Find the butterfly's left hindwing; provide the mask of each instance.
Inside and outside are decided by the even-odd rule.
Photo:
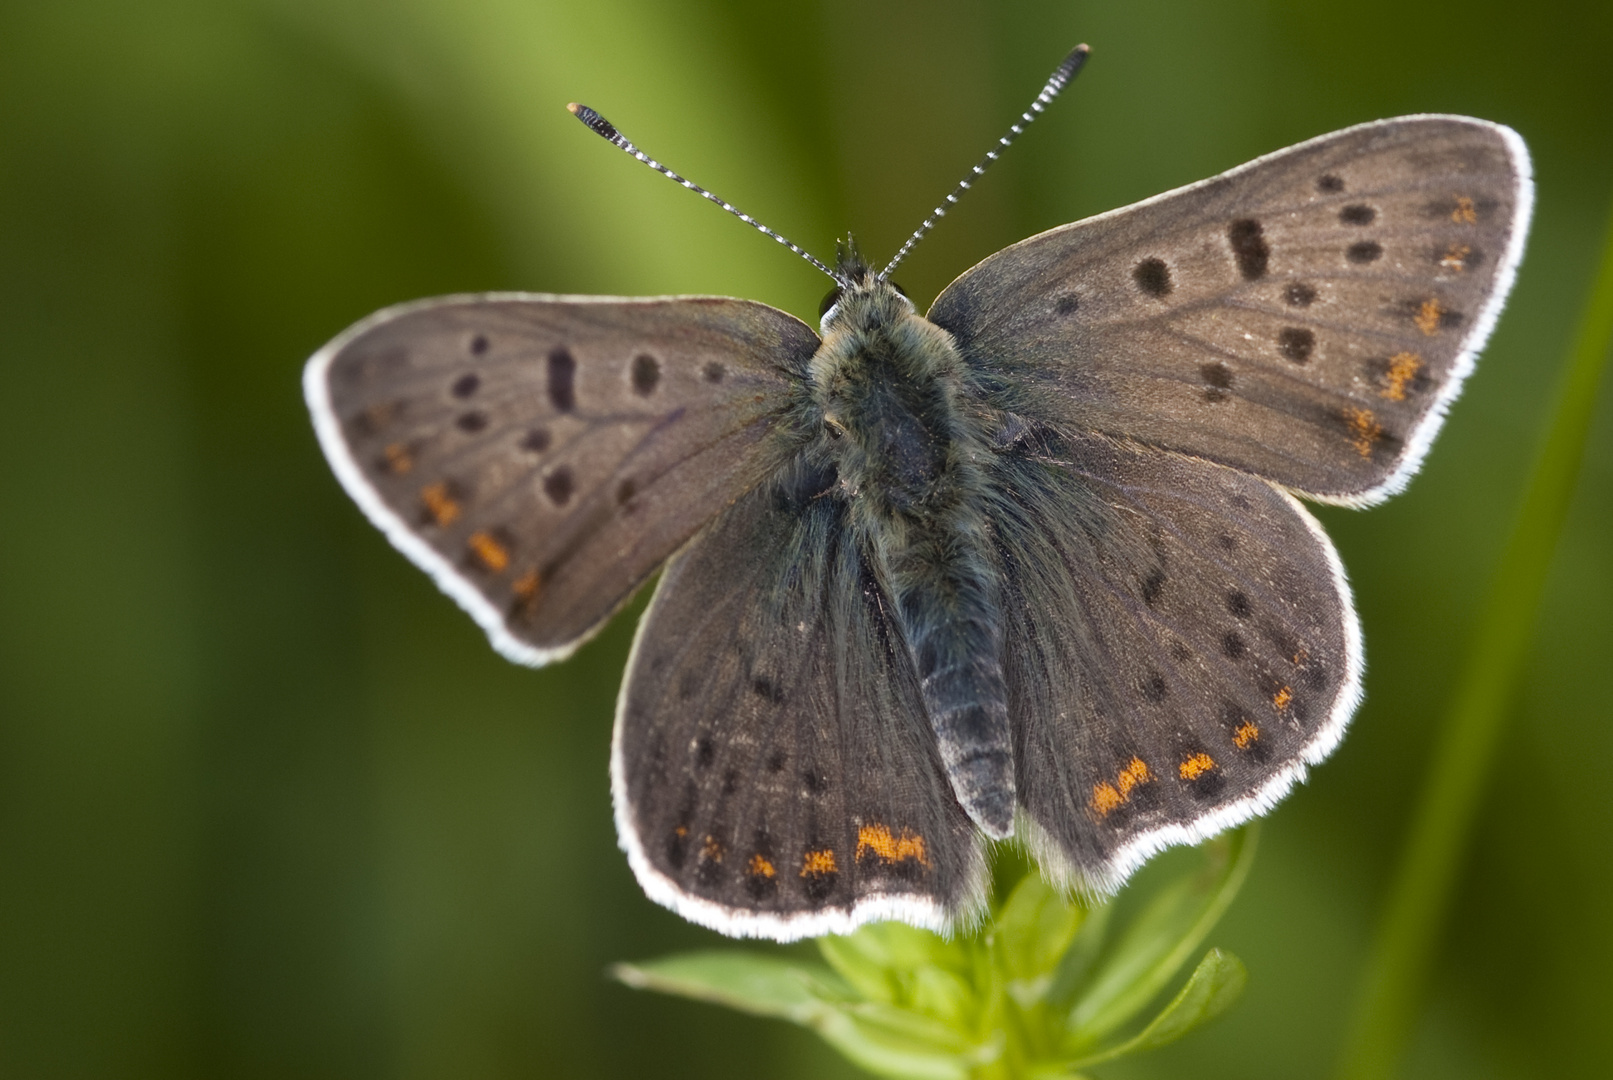
[[[954,334],[962,354],[995,386],[996,405],[1039,419],[1144,442],[1227,464],[1323,500],[1364,504],[1396,492],[1415,470],[1499,313],[1522,251],[1532,201],[1529,159],[1521,139],[1506,127],[1464,117],[1420,116],[1363,124],[1280,151],[1203,182],[1027,239],[988,258],[959,277],[936,299],[928,318]]]
[[[793,451],[788,411],[818,337],[798,319],[759,303],[722,298],[625,299],[504,294],[442,298],[384,310],[343,334],[309,361],[304,386],[322,445],[344,486],[377,525],[483,625],[501,652],[535,665],[564,656],[608,618],[654,570],[708,520],[780,466]]]
[[[980,836],[952,794],[889,601],[855,541],[831,471],[804,470],[746,496],[669,565],[639,631],[618,708],[611,766],[618,832],[638,879],[650,896],[686,917],[729,934],[790,939],[826,932],[843,932],[871,919],[891,917],[940,930],[967,921],[983,907],[984,871]]]

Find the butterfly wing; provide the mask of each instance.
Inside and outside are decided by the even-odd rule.
[[[984,903],[984,865],[977,832],[952,795],[888,599],[853,539],[832,470],[806,470],[746,495],[669,565],[641,625],[619,704],[613,743],[612,774],[619,837],[642,886],[651,897],[685,917],[726,933],[787,939],[845,930],[874,918],[895,918],[941,930],[978,914]]]
[[[1337,743],[1358,698],[1362,648],[1339,558],[1318,524],[1288,493],[1246,473],[1103,436],[1033,436],[999,459],[994,515],[1005,582],[1005,670],[1014,725],[1018,791],[1032,847],[1045,868],[1070,884],[1111,892],[1148,856],[1169,844],[1194,842],[1269,808]]]
[[[1012,411],[1177,450],[1248,471],[1319,499],[1360,505],[1394,494],[1415,470],[1496,319],[1521,254],[1533,197],[1528,156],[1521,139],[1507,127],[1462,117],[1414,116],[1356,126],[1271,154],[1215,178],[1027,239],[986,259],[953,282],[937,299],[928,318],[952,333],[965,357],[994,381],[996,403]]]
[[[384,310],[351,328],[309,360],[304,388],[323,449],[348,492],[395,544],[477,619],[503,654],[537,665],[565,656],[607,619],[659,565],[713,516],[779,467],[791,451],[785,415],[819,338],[800,320],[759,303],[721,298],[628,299],[494,294],[429,300]]]

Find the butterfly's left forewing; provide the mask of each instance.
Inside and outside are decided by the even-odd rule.
[[[1363,504],[1394,493],[1415,470],[1494,322],[1520,259],[1532,198],[1528,155],[1517,134],[1499,125],[1462,117],[1414,116],[1361,125],[1279,151],[1209,180],[1027,239],[967,270],[936,299],[928,318],[953,333],[964,356],[991,381],[997,405],[1035,418],[1140,441],[1226,464],[1323,500]]]
[[[722,298],[626,299],[497,294],[430,300],[381,311],[339,337],[309,361],[304,386],[323,448],[347,490],[387,536],[476,618],[503,653],[521,662],[541,663],[564,656],[592,632],[699,527],[779,467],[794,452],[787,414],[818,337],[798,319],[759,303]]]

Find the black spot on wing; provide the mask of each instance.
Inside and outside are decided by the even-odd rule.
[[[1374,262],[1382,256],[1383,252],[1382,246],[1376,242],[1370,241],[1362,241],[1350,245],[1345,252],[1347,260],[1356,264],[1364,264]]]
[[[481,381],[480,377],[474,373],[467,373],[455,380],[451,387],[451,392],[454,397],[462,399],[468,398],[476,392],[480,385]]]
[[[1363,226],[1371,224],[1376,220],[1377,212],[1373,207],[1363,204],[1351,204],[1342,208],[1339,213],[1339,219],[1341,223],[1354,226]]]
[[[631,380],[634,392],[640,397],[648,397],[655,391],[659,383],[661,374],[659,361],[654,357],[646,353],[641,353],[634,358],[631,365]]]
[[[547,359],[548,395],[555,410],[562,413],[572,412],[576,407],[575,384],[576,360],[565,347],[557,347],[550,352]]]
[[[1267,271],[1270,252],[1269,245],[1264,238],[1261,223],[1252,219],[1241,219],[1233,222],[1228,229],[1228,238],[1242,277],[1246,280],[1256,280],[1264,276]]]
[[[776,682],[765,677],[754,677],[752,684],[752,689],[754,693],[773,706],[781,705],[785,699],[784,689]]]
[[[546,428],[536,427],[529,430],[523,437],[519,445],[528,452],[540,454],[546,451],[552,443],[552,435]]]
[[[1147,576],[1142,585],[1141,595],[1145,602],[1151,607],[1155,605],[1161,595],[1167,579],[1163,570],[1155,569]]]
[[[1325,174],[1318,179],[1317,186],[1319,191],[1330,194],[1342,192],[1346,186],[1343,179],[1334,174]]]
[[[569,467],[561,466],[548,474],[543,481],[544,491],[552,503],[558,507],[566,505],[570,500],[574,491],[574,479]]]
[[[457,417],[455,423],[460,430],[469,433],[476,433],[485,429],[488,424],[487,414],[478,410],[471,410]]]
[[[1290,306],[1301,307],[1307,307],[1317,299],[1317,291],[1314,287],[1304,283],[1292,283],[1284,291],[1284,299]]]
[[[1139,289],[1146,294],[1157,298],[1166,296],[1172,291],[1173,285],[1169,268],[1164,261],[1156,257],[1150,257],[1141,261],[1134,267],[1133,278]]]
[[[1306,328],[1289,327],[1281,330],[1277,339],[1279,352],[1287,359],[1295,363],[1304,364],[1310,357],[1315,347],[1315,337],[1314,332]]]

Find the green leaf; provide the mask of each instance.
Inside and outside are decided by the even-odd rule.
[[[960,943],[948,941],[935,934],[897,922],[883,922],[866,926],[848,935],[823,937],[818,943],[821,954],[831,967],[866,998],[906,1006],[914,1003],[913,972],[924,968],[935,967],[965,977],[969,971],[967,952]]]
[[[1081,1068],[1123,1056],[1160,1047],[1175,1041],[1196,1028],[1218,1016],[1233,1004],[1240,995],[1247,981],[1247,971],[1237,956],[1212,948],[1200,962],[1187,982],[1165,1008],[1135,1037],[1098,1053],[1069,1063],[1070,1069]]]
[[[1246,877],[1255,852],[1255,827],[1251,825],[1230,833],[1207,847],[1214,859],[1205,870],[1184,876],[1158,892],[1104,959],[1070,1012],[1065,1046],[1075,1049],[1090,1046],[1135,1017],[1171,980],[1194,953],[1235,896]]]
[[[783,1019],[814,1030],[849,1059],[870,1072],[903,1080],[965,1080],[973,1063],[996,1055],[994,1049],[974,1047],[959,1033],[934,1020],[881,1002],[856,1002],[856,990],[826,966],[743,951],[684,953],[640,964],[616,964],[611,973],[629,986],[715,1003],[752,1014]]]
[[[619,963],[611,969],[613,976],[628,986],[715,1003],[753,1014],[780,1018],[809,1026],[816,1015],[835,1001],[855,1001],[857,992],[825,965],[746,951],[729,950],[685,953],[636,964]]]
[[[1021,1009],[1029,1009],[1042,1000],[1053,983],[1055,973],[1082,925],[1086,914],[1083,908],[1066,900],[1036,873],[1022,879],[1002,906],[992,932],[993,947],[1009,993]]]

